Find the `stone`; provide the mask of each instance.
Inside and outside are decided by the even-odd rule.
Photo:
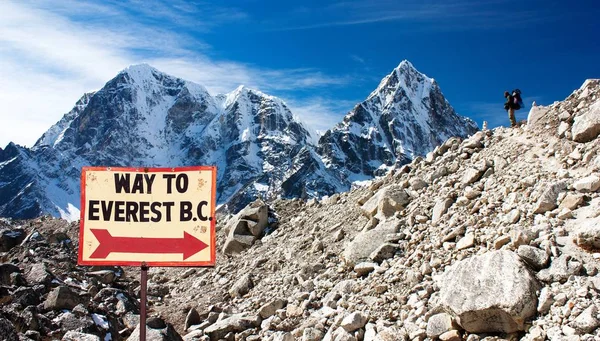
[[[340,327],[336,329],[335,329],[331,335],[331,340],[334,341],[357,341],[356,337],[346,331],[341,327]],[[324,339],[325,340],[327,340],[327,334]]]
[[[574,233],[573,240],[577,245],[583,248],[600,249],[600,217],[596,217],[596,218],[578,219],[575,225],[575,229]]]
[[[0,252],[6,252],[10,251],[13,247],[18,245],[25,239],[26,235],[24,230],[20,228],[14,229],[4,229],[0,231]]]
[[[448,331],[452,330],[454,327],[452,316],[446,313],[440,313],[431,316],[427,322],[427,327],[426,332],[428,337],[434,339],[438,337]]]
[[[584,199],[583,200],[583,195],[579,194],[575,194],[569,193],[564,198],[559,206],[559,208],[566,208],[571,210],[575,210],[577,208],[583,203]]]
[[[357,274],[359,276],[365,276],[374,271],[376,267],[378,267],[377,263],[369,262],[363,262],[359,263],[354,266],[354,270]]]
[[[600,190],[600,177],[597,175],[591,175],[584,178],[580,179],[573,183],[573,188],[580,192],[585,192],[583,193],[592,192],[596,192],[599,188]]]
[[[517,255],[509,251],[498,250],[489,252],[479,256],[475,256],[462,260],[447,268],[439,283],[440,291],[440,302],[443,307],[454,314],[457,322],[462,328],[471,333],[499,332],[510,333],[525,330],[525,321],[535,315],[537,306],[537,299],[536,292],[538,285],[535,279],[522,263]]]
[[[61,340],[64,341],[98,341],[102,340],[98,336],[90,334],[83,333],[75,331],[67,331]]]
[[[546,314],[550,309],[552,305],[555,301],[552,293],[549,288],[550,287],[544,287],[540,292],[540,294],[538,300],[538,304],[537,311],[542,314]]]
[[[4,318],[0,317],[0,336],[2,336],[2,340],[7,341],[19,341],[20,339],[16,330],[13,324],[8,320]]]
[[[535,270],[540,270],[544,268],[548,265],[549,259],[549,255],[545,251],[535,247],[527,245],[522,245],[518,247],[517,254],[529,265]]]
[[[437,223],[452,205],[454,203],[454,199],[450,198],[445,198],[437,201],[433,209],[432,216],[432,222],[433,224]]]
[[[533,213],[536,214],[542,214],[546,212],[554,209],[558,206],[556,202],[560,193],[566,189],[566,183],[560,182],[549,185],[539,198],[535,206]]]
[[[579,142],[587,142],[591,141],[597,137],[600,133],[600,101],[596,101],[595,103],[591,105],[587,111],[582,114],[577,115],[574,120],[571,131],[574,141]]]
[[[260,327],[262,320],[259,316],[248,315],[244,313],[235,314],[216,322],[204,330],[205,334],[209,336],[210,340],[214,341],[225,338],[228,333],[232,332],[236,333],[241,332],[247,329]]]
[[[234,254],[238,254],[251,247],[256,239],[256,237],[250,233],[248,226],[249,221],[244,219],[235,221],[230,230],[227,238],[224,245],[223,249],[223,253],[232,255]]]
[[[319,341],[323,339],[324,337],[324,333],[318,329],[316,328],[309,327],[309,328],[304,329],[302,336],[302,341]]]
[[[517,223],[520,219],[521,215],[521,211],[518,209],[512,209],[505,217],[505,222],[508,224],[513,224]]]
[[[394,215],[396,211],[401,210],[404,206],[410,202],[410,197],[404,188],[399,185],[390,185],[381,189],[365,203],[362,206],[363,213],[368,217],[372,217],[379,213],[384,217],[390,217]]]
[[[571,255],[563,254],[552,261],[550,268],[541,270],[536,274],[537,278],[544,282],[559,282],[564,283],[570,276],[579,274],[583,268],[581,263],[575,260],[571,260]]]
[[[456,245],[457,250],[460,250],[472,247],[474,245],[475,239],[474,235],[471,233],[469,233],[459,240]]]
[[[388,243],[384,243],[378,247],[369,255],[369,259],[375,262],[380,263],[387,259],[392,258],[400,248],[400,244]]]
[[[426,182],[419,178],[414,178],[409,181],[409,183],[411,188],[416,191],[426,188],[428,186],[427,182]]]
[[[578,331],[583,334],[591,333],[599,327],[600,327],[600,321],[598,318],[598,308],[593,304],[586,309],[575,319],[573,323],[573,327]]]
[[[268,224],[268,206],[261,200],[259,199],[249,204],[237,214],[239,220],[247,220],[253,222],[253,224],[249,224],[248,227],[251,234],[258,238],[261,237],[264,230]]]
[[[117,277],[115,272],[110,270],[100,270],[98,271],[88,272],[87,275],[98,279],[98,281],[104,284],[110,284],[114,282]]]
[[[26,269],[25,274],[25,278],[28,284],[32,285],[41,284],[45,285],[49,284],[52,279],[52,275],[48,271],[45,264],[40,262],[41,263],[36,263],[32,264]]]
[[[461,341],[462,339],[459,332],[456,330],[450,330],[440,335],[439,338],[442,341]]]
[[[49,310],[73,309],[76,306],[82,301],[81,298],[68,287],[66,286],[59,286],[50,292],[47,297],[44,303],[44,309]]]
[[[161,327],[163,328],[154,328],[147,324],[146,327],[146,341],[183,341],[182,337],[178,334],[174,327],[170,324],[162,322]],[[135,329],[127,339],[127,341],[139,341],[140,331],[140,325],[138,324]],[[149,318],[148,322],[151,320]]]
[[[360,312],[354,312],[344,317],[340,325],[345,331],[349,332],[353,332],[365,326],[368,320],[368,316]]]
[[[230,296],[235,298],[236,297],[241,297],[247,294],[253,286],[253,283],[251,274],[245,274],[236,281],[232,286],[229,291]]]
[[[13,264],[9,263],[2,263],[4,264],[0,264],[0,285],[12,286],[12,282],[11,275],[14,273],[20,273],[21,271],[19,267]]]
[[[387,235],[395,233],[395,227],[393,226],[380,224],[375,228],[371,230],[359,233],[349,245],[345,249],[342,254],[343,257],[349,264],[354,265],[361,261],[368,260],[371,253],[382,245],[387,242]]]
[[[194,325],[200,324],[202,321],[201,317],[197,310],[195,308],[191,308],[186,316],[184,327],[185,330]]]
[[[466,171],[465,171],[462,179],[461,182],[466,185],[474,183],[478,181],[482,176],[484,172],[480,170],[472,168],[471,168]]]
[[[501,248],[505,245],[509,244],[511,240],[510,236],[506,235],[498,237],[496,240],[495,240],[493,245],[496,250],[497,248],[497,250]]]
[[[266,319],[274,315],[277,310],[282,309],[286,306],[287,303],[288,302],[282,299],[276,299],[266,304],[265,304],[259,308],[259,314],[261,318]]]

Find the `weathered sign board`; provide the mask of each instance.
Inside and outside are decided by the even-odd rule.
[[[86,167],[82,168],[81,187],[81,209],[78,264],[83,265],[164,266],[215,266],[215,228],[216,166],[198,166],[196,167],[162,168],[122,168]]]

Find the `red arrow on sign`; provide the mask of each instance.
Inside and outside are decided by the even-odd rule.
[[[184,238],[154,238],[132,237],[114,237],[106,229],[90,229],[100,244],[90,256],[90,258],[106,258],[111,252],[130,253],[182,253],[185,260],[204,249],[208,247],[208,245],[195,237],[184,231]]]

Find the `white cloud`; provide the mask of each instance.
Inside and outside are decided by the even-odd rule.
[[[213,94],[227,92],[242,84],[278,95],[309,88],[344,85],[350,82],[350,77],[333,77],[314,69],[269,69],[234,61],[216,60],[209,57],[205,53],[210,47],[187,33],[192,21],[204,23],[195,29],[205,29],[228,20],[243,20],[247,16],[237,9],[214,7],[197,9],[182,1],[170,2],[168,6],[153,0],[151,5],[170,15],[165,18],[145,18],[151,22],[142,21],[123,10],[124,6],[133,6],[136,2],[103,2],[99,4],[68,0],[60,2],[30,2],[0,1],[0,104],[0,146],[4,146],[10,141],[30,147],[41,134],[70,110],[83,93],[100,88],[119,71],[132,64],[146,62],[162,71],[204,85]],[[135,11],[152,13],[151,8],[140,3]],[[150,19],[172,20],[159,26]],[[295,109],[307,112],[301,104]],[[207,14],[211,18],[200,18],[199,14]]]

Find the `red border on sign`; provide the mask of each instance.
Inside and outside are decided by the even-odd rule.
[[[206,267],[215,266],[216,260],[216,218],[215,214],[216,204],[216,185],[217,171],[216,166],[201,166],[167,167],[153,168],[147,167],[82,167],[81,180],[80,224],[78,256],[78,265],[97,265],[120,266],[141,266],[144,262],[147,266],[178,267]],[[211,217],[213,217],[210,223],[211,244],[210,247],[210,261],[200,262],[184,262],[186,261],[174,262],[148,261],[149,262],[137,261],[101,260],[97,261],[91,260],[83,261],[83,254],[84,226],[86,195],[85,191],[86,185],[86,171],[116,171],[139,172],[169,172],[198,171],[196,170],[204,171],[208,170],[212,172],[212,193],[211,198],[212,202],[211,211]]]

